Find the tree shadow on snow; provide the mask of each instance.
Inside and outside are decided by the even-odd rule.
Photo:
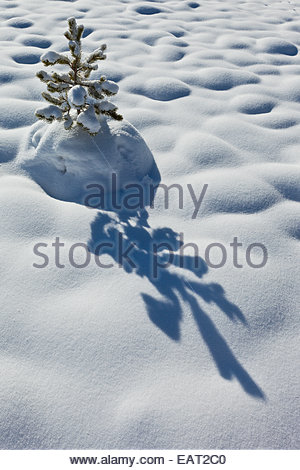
[[[103,260],[102,254],[107,254],[128,273],[148,279],[159,295],[157,298],[144,293],[142,295],[150,320],[163,332],[174,341],[180,341],[180,323],[182,319],[182,311],[181,302],[188,303],[200,334],[206,344],[220,374],[225,379],[230,380],[236,378],[246,393],[256,398],[265,399],[264,394],[237,359],[224,338],[218,330],[208,314],[199,306],[198,299],[202,299],[207,303],[215,303],[231,321],[238,321],[245,325],[247,321],[240,309],[228,300],[221,285],[214,283],[207,284],[200,281],[208,270],[206,263],[199,257],[184,254],[182,247],[184,243],[178,234],[168,227],[153,229],[148,225],[148,212],[144,209],[137,212],[130,212],[123,210],[119,212],[99,212],[91,227],[91,237],[88,244],[90,251],[95,254],[98,261]],[[193,281],[187,279],[186,274],[192,275]]]

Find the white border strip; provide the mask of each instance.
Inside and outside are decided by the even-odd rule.
[[[230,470],[262,470],[273,469],[292,470],[300,467],[300,456],[298,450],[200,450],[93,450],[4,450],[0,451],[0,468],[4,470],[28,470],[62,470],[74,468],[92,468],[96,464],[98,470],[110,468],[159,468],[163,469],[194,468],[214,468]]]

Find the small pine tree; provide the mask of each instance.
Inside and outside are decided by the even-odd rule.
[[[106,115],[114,119],[119,120],[124,119],[121,115],[117,113],[117,107],[105,98],[114,95],[118,92],[118,85],[102,76],[97,80],[93,80],[89,79],[91,72],[98,69],[97,61],[106,59],[104,52],[107,49],[105,44],[102,45],[86,57],[82,58],[81,40],[84,29],[84,25],[77,25],[75,18],[68,18],[69,30],[64,33],[65,37],[69,40],[70,55],[61,54],[53,51],[49,51],[41,56],[41,60],[46,67],[60,64],[68,66],[70,69],[68,73],[61,73],[53,72],[50,74],[44,71],[37,72],[37,77],[43,82],[47,84],[48,92],[42,92],[43,98],[52,104],[44,108],[36,110],[36,116],[41,119],[51,123],[55,120],[64,121],[64,125],[65,129],[69,129],[77,124],[84,128],[92,135],[96,135],[100,129],[100,123],[97,115]]]

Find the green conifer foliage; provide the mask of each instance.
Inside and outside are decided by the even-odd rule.
[[[47,85],[47,92],[42,93],[43,98],[50,103],[47,107],[36,110],[36,117],[51,123],[55,120],[64,121],[64,128],[69,129],[76,125],[80,125],[92,135],[96,135],[100,129],[101,124],[97,116],[102,114],[117,120],[123,120],[122,116],[117,113],[117,107],[106,98],[118,93],[118,85],[102,76],[96,80],[89,79],[91,72],[98,69],[98,61],[106,59],[105,51],[106,47],[105,43],[88,55],[83,57],[81,43],[82,36],[84,29],[84,25],[77,25],[75,18],[68,18],[69,29],[64,34],[68,40],[70,53],[66,54],[49,51],[42,55],[41,60],[46,67],[58,64],[67,66],[69,71],[65,73],[53,72],[49,74],[43,70],[37,73],[37,77]]]

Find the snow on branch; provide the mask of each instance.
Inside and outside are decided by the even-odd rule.
[[[36,116],[40,119],[47,120],[45,121],[51,122],[54,120],[61,120],[62,118],[62,113],[61,109],[57,106],[53,105],[50,105],[50,106],[36,110]]]
[[[92,135],[95,135],[99,132],[100,128],[100,124],[95,113],[93,106],[89,106],[86,110],[81,113],[77,119],[77,123],[85,129]]]
[[[41,56],[41,60],[45,66],[48,66],[58,64],[69,64],[70,63],[68,57],[62,54],[60,54],[54,51],[47,51],[49,52],[45,53]]]

